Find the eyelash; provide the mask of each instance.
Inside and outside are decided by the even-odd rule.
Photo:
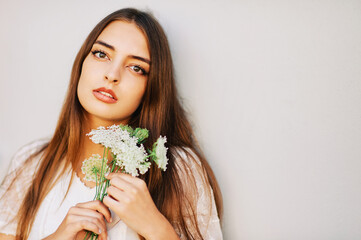
[[[136,67],[140,68],[141,74],[142,75],[148,75],[148,71],[147,73],[146,70],[139,65],[133,65],[129,66],[126,67]],[[105,56],[109,58],[108,56],[104,51],[100,50],[95,50],[90,52],[94,55],[92,56],[94,56],[101,59],[103,59],[95,55],[98,53],[101,53],[105,55]],[[139,74],[136,72],[135,72],[135,73]]]
[[[95,55],[98,53],[101,53],[107,56],[105,57],[109,57],[108,56],[104,51],[100,50],[95,50],[90,52],[94,55],[92,56],[94,56],[98,58],[103,59]]]
[[[145,75],[144,76],[149,74],[145,71],[144,67],[143,69],[140,65],[132,65],[127,67],[130,67],[128,68],[134,67],[138,67],[140,69],[141,73],[141,75]]]

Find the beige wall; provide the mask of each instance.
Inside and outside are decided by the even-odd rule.
[[[50,136],[55,126],[66,89],[73,59],[83,40],[96,23],[107,14],[119,8],[133,6],[152,10],[167,32],[173,53],[178,83],[185,105],[190,112],[200,141],[220,183],[223,192],[225,209],[224,226],[225,239],[265,240],[300,239],[361,239],[361,63],[361,1],[310,1],[260,1],[205,1],[196,0],[158,1],[127,1],[123,0],[93,1],[0,1],[0,71],[0,175],[4,176],[11,157],[19,147],[35,139]]]

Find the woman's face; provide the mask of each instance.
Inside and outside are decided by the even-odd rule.
[[[90,52],[83,62],[81,74],[79,81],[77,90],[79,101],[88,114],[92,125],[103,126],[121,123],[126,124],[133,112],[137,109],[141,102],[146,88],[147,80],[150,67],[150,56],[145,36],[134,23],[130,23],[122,21],[114,21],[105,28],[94,43]]]

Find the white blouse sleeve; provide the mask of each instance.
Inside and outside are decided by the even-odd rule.
[[[181,179],[184,187],[187,194],[196,194],[196,206],[195,210],[197,215],[197,223],[200,231],[204,240],[221,240],[223,239],[220,222],[217,211],[213,192],[210,186],[206,176],[204,172],[200,166],[200,162],[197,156],[193,152],[189,151],[193,157],[194,157],[195,161],[189,159],[183,151],[179,151],[180,160],[186,161],[188,165],[185,169],[180,171],[181,173]],[[190,171],[191,175],[193,175],[195,184],[192,184],[188,178],[181,172],[185,170],[186,171]],[[186,217],[186,221],[187,225],[191,222],[189,218]],[[180,238],[185,240],[186,238],[180,234]],[[197,188],[195,189],[190,186],[194,186]]]
[[[13,158],[11,162],[9,170],[7,174],[0,187],[0,233],[11,235],[15,235],[16,233],[17,223],[15,218],[25,195],[27,190],[31,184],[38,161],[34,158],[30,163],[26,165],[26,169],[21,169],[27,159],[44,145],[46,141],[39,140],[25,146],[18,151]],[[15,178],[18,173],[19,174],[15,180]],[[7,189],[11,186],[8,192]]]

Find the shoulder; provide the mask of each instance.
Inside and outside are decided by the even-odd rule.
[[[197,167],[195,166],[201,167],[202,164],[199,157],[196,153],[195,151],[190,148],[186,147],[175,147],[171,149],[171,154],[173,155],[175,163],[178,164],[185,164],[190,166],[188,167]]]
[[[42,149],[48,142],[48,140],[36,140],[20,148],[16,153],[12,159],[8,173],[5,177],[0,187],[0,240],[1,238],[1,233],[15,235],[17,226],[16,219],[17,213],[25,195],[27,189],[31,183],[35,171],[39,161],[37,162],[39,155],[33,158],[31,157]],[[31,159],[31,161],[27,160]]]
[[[7,173],[4,178],[2,183],[1,188],[8,187],[13,181],[17,176],[24,179],[30,179],[37,167],[39,162],[40,154],[33,158],[30,158],[36,154],[48,143],[48,139],[40,139],[42,140],[37,140],[29,143],[21,147],[13,156],[11,160],[8,168]],[[26,170],[27,171],[21,171]],[[25,166],[27,167],[22,167]]]
[[[206,161],[199,156],[195,151],[190,148],[182,148],[176,147],[178,148],[171,149],[171,153],[174,159],[174,167],[176,170],[183,190],[186,195],[193,195],[198,192],[200,188],[205,190],[207,193],[210,189],[210,186],[207,172],[204,167],[203,162]]]
[[[192,234],[194,236],[199,236],[198,234],[202,235],[204,239],[222,239],[222,234],[220,226],[220,222],[217,211],[213,190],[209,181],[208,175],[204,164],[207,164],[207,161],[190,148],[176,148],[171,151],[174,158],[175,166],[176,167],[181,185],[182,196],[183,195],[180,208],[184,219],[188,229]],[[175,226],[176,231],[181,237],[181,239],[186,239],[186,237],[179,226]]]
[[[14,158],[20,158],[26,156],[30,156],[38,151],[49,142],[49,139],[38,139],[23,146],[19,148],[19,149],[14,156]]]
[[[178,147],[171,149],[171,154],[173,155],[175,163],[176,168],[179,170],[183,171],[190,172],[193,174],[200,175],[204,175],[205,173],[202,162],[200,158],[196,152],[190,148],[184,147]]]
[[[49,141],[48,139],[40,139],[29,143],[19,148],[19,149],[14,155],[11,161],[9,172],[11,172],[15,170],[20,166],[24,164],[30,157],[40,151]]]
[[[40,154],[33,158],[30,158],[36,154],[48,143],[48,139],[41,139],[29,143],[23,146],[15,153],[10,162],[10,165],[8,169],[7,174],[3,180],[1,188],[4,188],[5,186],[9,186],[18,175],[22,179],[30,179],[34,172],[39,162]],[[25,166],[27,167],[22,167]]]

